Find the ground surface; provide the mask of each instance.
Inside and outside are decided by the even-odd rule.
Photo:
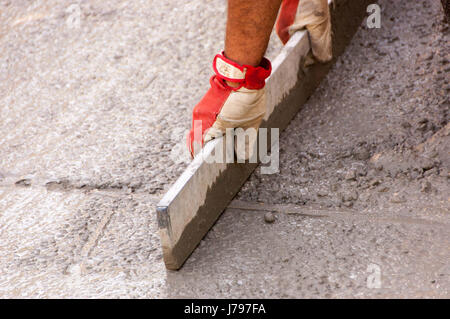
[[[163,1],[80,1],[80,7],[71,7],[72,1],[0,1],[0,297],[403,297],[450,297],[449,138],[448,116],[449,30],[442,21],[443,13],[439,1],[380,1],[383,10],[381,30],[361,27],[347,50],[280,139],[280,175],[253,174],[232,204],[179,272],[166,272],[162,260],[154,212],[156,202],[187,165],[172,155],[189,124],[190,110],[207,89],[211,57],[221,49],[225,17],[225,1]],[[267,56],[275,57],[280,44],[273,38]],[[263,222],[267,211],[273,212],[275,223]]]

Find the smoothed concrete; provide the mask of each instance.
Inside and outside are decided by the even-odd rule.
[[[214,297],[303,298],[403,297],[450,297],[448,253],[449,241],[449,228],[417,224],[409,224],[359,219],[349,220],[315,216],[301,216],[276,212],[276,221],[270,225],[265,222],[263,212],[228,209],[202,243],[187,261],[181,271],[168,273],[167,281],[169,297]],[[367,281],[375,273],[375,266],[380,268],[381,288],[368,288]],[[333,211],[338,216],[340,211]]]

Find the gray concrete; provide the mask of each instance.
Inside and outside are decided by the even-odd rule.
[[[437,162],[397,168],[389,166],[372,167],[368,160],[390,156],[395,164],[409,159],[402,146],[419,147],[413,152],[422,155],[435,147],[449,144],[444,128],[448,120],[448,107],[442,102],[449,89],[444,75],[448,70],[448,29],[441,22],[443,14],[438,0],[427,3],[380,1],[385,11],[381,30],[361,29],[341,60],[281,138],[281,174],[272,176],[254,175],[238,197],[246,202],[314,207],[336,213],[349,210],[354,216],[343,214],[342,218],[300,216],[277,212],[274,224],[264,223],[264,211],[228,210],[179,273],[165,271],[156,230],[155,203],[186,165],[172,160],[170,154],[189,125],[190,110],[208,87],[211,57],[221,49],[225,17],[225,1],[156,2],[146,1],[81,1],[80,28],[67,25],[69,1],[1,1],[0,18],[0,297],[254,297],[263,296],[284,297],[371,296],[449,297],[448,169],[440,147],[432,154]],[[386,133],[369,148],[369,159],[359,148],[360,127],[369,129],[363,134]],[[339,180],[337,175],[364,165],[379,181],[359,177]],[[368,265],[380,266],[381,288],[367,289]],[[268,55],[273,58],[280,46],[273,41]],[[305,147],[317,145],[325,148],[319,153]],[[330,193],[337,182],[342,192]],[[331,154],[316,160],[313,154]],[[336,162],[328,171],[318,169]],[[320,127],[330,121],[340,125]],[[341,159],[337,162],[334,149],[340,152]],[[357,201],[349,192],[357,189]],[[306,164],[295,159],[308,157]],[[305,176],[301,167],[309,167]]]
[[[276,220],[272,225],[264,222],[264,213],[257,211],[244,211],[229,209],[206,237],[203,243],[188,260],[181,271],[167,274],[168,296],[179,297],[195,296],[204,298],[225,296],[238,297],[278,298],[393,297],[449,297],[448,264],[449,224],[427,225],[412,219],[408,223],[360,219],[306,216],[276,212]],[[380,288],[368,288],[367,281],[375,271],[370,267],[380,267]],[[316,215],[323,215],[319,210]],[[333,211],[337,216],[339,211]]]

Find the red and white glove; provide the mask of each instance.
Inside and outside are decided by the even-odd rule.
[[[331,23],[328,0],[283,0],[277,20],[276,25],[276,31],[281,41],[286,44],[292,34],[299,30],[306,28],[310,35],[311,46],[314,57],[320,62],[326,62],[332,59]]]
[[[223,53],[215,56],[213,63],[213,67],[215,74],[210,80],[211,87],[206,94],[197,105],[193,108],[192,128],[188,136],[188,147],[192,157],[196,155],[206,142],[225,134],[227,128],[241,128],[245,129],[252,128],[258,129],[266,111],[265,86],[265,81],[271,72],[271,64],[268,59],[263,58],[259,66],[255,67],[248,65],[240,65],[228,59]],[[228,85],[224,80],[239,84],[235,88]],[[194,131],[202,133],[194,135]]]

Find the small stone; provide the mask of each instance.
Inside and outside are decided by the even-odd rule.
[[[358,199],[358,194],[357,192],[353,190],[354,191],[348,191],[342,194],[342,202],[347,202],[354,201]]]
[[[405,203],[406,201],[407,200],[403,196],[398,193],[394,193],[394,194],[391,199],[390,202],[393,203]]]
[[[429,52],[427,53],[423,56],[422,60],[427,61],[429,61],[433,59],[434,55],[434,53],[433,52]]]
[[[399,97],[403,95],[404,91],[405,90],[401,89],[396,92],[396,96]]]
[[[320,197],[324,197],[328,195],[328,192],[326,190],[322,189],[321,188],[318,192],[317,190],[317,196]]]
[[[433,136],[433,134],[434,134],[432,130],[428,131],[423,135],[424,140],[427,140]]]
[[[339,188],[339,184],[335,183],[330,186],[330,189],[332,192],[336,192]]]
[[[362,193],[359,197],[360,200],[364,202],[366,202],[370,200],[371,196],[372,195],[368,192],[366,193]]]
[[[421,192],[427,193],[431,191],[431,186],[432,186],[430,182],[428,181],[423,181],[421,185]]]
[[[389,187],[383,186],[385,187],[381,187],[378,191],[379,192],[387,192],[389,189]]]
[[[367,81],[369,82],[375,79],[375,75],[372,74],[368,76]]]
[[[368,172],[367,169],[367,167],[363,166],[361,166],[357,168],[356,171],[357,175],[360,176],[366,176]]]
[[[378,163],[376,164],[374,165],[376,166],[374,166],[377,171],[382,171],[384,167],[383,166],[382,164]]]
[[[425,171],[423,175],[425,177],[432,175],[437,175],[438,169],[435,167],[434,167],[430,169]]]
[[[359,196],[358,192],[354,190],[355,191],[351,191],[349,195],[349,199],[353,201],[356,201],[357,200]]]
[[[421,164],[423,170],[428,170],[432,169],[435,165],[434,161],[430,160],[425,160],[424,162],[423,160],[422,166]]]
[[[423,123],[419,124],[419,125],[417,129],[418,130],[422,132],[425,132],[426,131],[428,127],[427,123]]]
[[[415,179],[417,179],[422,176],[422,172],[419,172],[418,170],[415,170],[411,171],[409,175],[410,175],[410,178],[414,180]]]
[[[428,123],[429,120],[427,118],[423,118],[419,120],[418,123],[419,124],[423,124]]]
[[[388,40],[388,43],[392,43],[397,41],[400,39],[398,38],[400,37],[396,36],[391,38]]]
[[[353,206],[353,202],[351,201],[346,201],[342,203],[344,204],[343,205],[346,207],[352,207]]]
[[[22,179],[17,181],[14,183],[18,186],[27,187],[31,186],[31,180],[29,179]]]
[[[268,212],[264,215],[264,219],[266,223],[273,223],[275,221],[275,217],[273,213],[272,212]]]
[[[364,148],[357,150],[355,153],[355,157],[359,160],[366,160],[370,158],[370,151],[365,148]]]
[[[430,158],[437,158],[439,156],[439,152],[435,151],[434,151],[430,154]]]
[[[352,170],[348,171],[345,175],[345,180],[355,180],[356,178],[356,174],[354,170]]]

